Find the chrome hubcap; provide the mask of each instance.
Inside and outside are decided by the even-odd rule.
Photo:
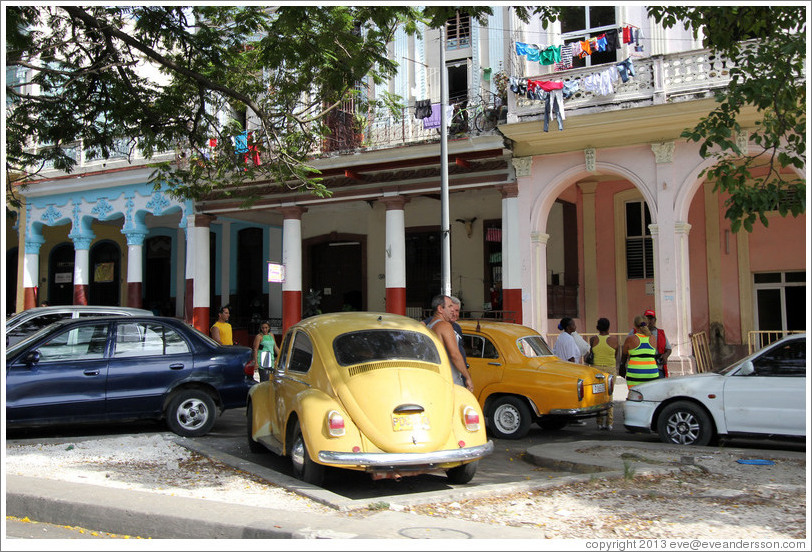
[[[207,421],[209,414],[206,404],[198,399],[189,399],[180,405],[177,412],[177,419],[180,425],[187,429],[194,429],[202,425]]]
[[[303,440],[300,435],[295,441],[291,450],[291,459],[294,469],[295,473],[300,473],[302,471],[304,463],[304,445]]]
[[[505,434],[510,434],[517,431],[521,422],[521,417],[519,411],[513,406],[509,404],[501,405],[494,411],[494,423],[499,431]]]
[[[675,443],[685,445],[694,443],[699,438],[701,427],[696,418],[689,412],[680,411],[673,414],[669,417],[666,428],[667,434],[670,440]]]

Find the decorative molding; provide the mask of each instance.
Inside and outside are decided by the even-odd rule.
[[[541,232],[531,232],[531,242],[535,244],[546,245],[551,237],[550,234],[545,233]]]
[[[167,209],[170,205],[170,201],[161,193],[156,191],[154,192],[150,201],[146,204],[146,208],[151,210],[153,215],[158,216],[162,215],[163,211]]]
[[[675,222],[674,229],[676,234],[681,234],[688,235],[692,226],[690,223],[684,222]]]
[[[582,181],[577,183],[577,185],[581,190],[584,195],[594,195],[598,185],[598,181]]]
[[[586,170],[590,172],[596,172],[596,152],[595,148],[584,148],[585,164]]]
[[[675,142],[669,142],[655,143],[651,144],[651,148],[655,156],[655,160],[657,164],[666,163],[673,163],[673,156],[675,148]]]
[[[129,246],[143,246],[143,243],[146,236],[146,233],[134,231],[129,231],[123,232],[126,237],[128,247]]]
[[[526,177],[531,175],[532,157],[513,157],[512,160],[517,179],[519,177]]]
[[[56,222],[64,217],[61,211],[57,210],[53,205],[48,205],[47,209],[42,213],[41,218],[42,221],[47,223],[47,225],[51,226],[55,225]]]
[[[106,197],[101,197],[97,202],[95,208],[94,206],[90,213],[96,215],[99,220],[105,220],[110,212],[113,211],[113,207],[108,201]]]
[[[742,155],[749,155],[749,140],[750,134],[747,130],[743,130],[736,135],[736,145]]]
[[[77,236],[68,236],[72,239],[75,250],[88,250],[93,239],[93,237]]]
[[[40,247],[44,244],[45,240],[43,236],[34,235],[32,236],[27,236],[25,240],[25,255],[31,254],[38,255],[40,250]]]
[[[400,195],[393,196],[385,196],[378,199],[380,203],[384,204],[387,211],[394,210],[404,210],[405,204],[409,202],[410,198]]]

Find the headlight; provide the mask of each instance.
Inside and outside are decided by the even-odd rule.
[[[629,401],[634,401],[638,402],[643,401],[643,397],[642,393],[634,389],[630,389],[626,400]]]

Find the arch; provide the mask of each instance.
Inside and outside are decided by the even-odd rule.
[[[563,191],[580,180],[598,175],[616,175],[629,181],[639,190],[648,204],[655,207],[652,211],[652,223],[656,223],[656,201],[641,177],[634,172],[620,165],[604,162],[596,162],[596,172],[587,171],[585,164],[579,164],[563,171],[551,179],[549,183],[539,187],[544,190],[535,198],[531,207],[530,220],[530,226],[531,232],[546,232],[547,218],[554,202]]]
[[[90,273],[89,292],[89,304],[95,305],[118,306],[120,302],[121,284],[120,286],[121,254],[119,244],[112,240],[101,240],[91,246],[89,254]]]

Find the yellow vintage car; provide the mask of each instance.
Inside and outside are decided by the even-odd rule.
[[[593,417],[611,406],[615,377],[590,366],[562,361],[555,356],[541,335],[532,329],[520,324],[481,320],[458,320],[463,332],[463,341],[474,385],[474,392],[485,415],[490,433],[497,438],[520,439],[528,433],[531,423],[535,422],[544,429],[560,429],[575,419]]]
[[[314,316],[303,320],[287,331],[269,381],[254,385],[250,390],[247,407],[248,444],[253,453],[269,449],[277,454],[290,456],[295,476],[309,483],[322,484],[327,466],[366,471],[375,479],[394,478],[425,473],[444,472],[451,483],[467,483],[475,476],[478,459],[493,451],[493,443],[487,440],[482,412],[474,396],[466,389],[453,383],[450,363],[441,341],[422,323],[404,316],[385,313],[344,312]]]

